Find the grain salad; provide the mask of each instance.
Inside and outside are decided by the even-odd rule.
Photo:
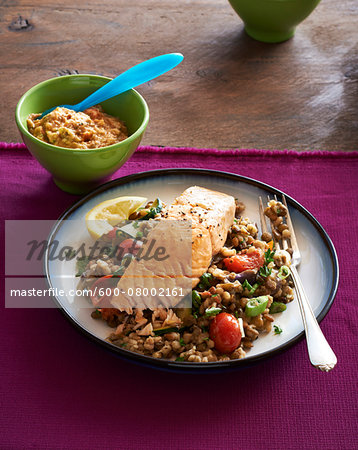
[[[215,202],[210,204],[210,196],[225,195],[193,186],[175,200],[174,204],[183,205],[199,195],[205,194],[206,202],[191,203],[191,209],[186,211],[194,218],[193,233],[195,228],[195,215],[199,216],[197,223],[207,227],[210,232],[204,245],[212,244],[208,266],[201,261],[201,274],[193,273],[192,307],[157,308],[133,309],[129,311],[112,308],[101,308],[102,297],[90,298],[95,308],[92,314],[93,319],[105,321],[114,331],[108,333],[108,341],[118,347],[155,358],[164,358],[173,361],[201,362],[222,361],[244,358],[260,334],[271,333],[278,334],[283,331],[277,326],[273,327],[276,314],[286,311],[286,305],[294,299],[293,283],[290,276],[289,253],[274,250],[272,235],[268,233],[260,237],[257,225],[244,214],[245,206],[235,198],[231,219],[231,199],[221,197],[226,206],[218,212]],[[126,248],[125,258],[106,253],[95,259],[83,262],[79,272],[81,288],[90,288],[96,285],[115,286],[121,276],[145,238],[148,220],[165,220],[173,205],[166,206],[158,198],[129,217],[136,222],[136,235],[130,238],[119,229],[102,236],[100,240],[102,244]],[[287,234],[282,220],[288,212],[281,202],[271,201],[264,212],[275,224],[273,233]],[[220,233],[211,228],[211,209],[217,214],[217,220],[224,224]],[[225,232],[224,226],[227,219],[229,223]]]

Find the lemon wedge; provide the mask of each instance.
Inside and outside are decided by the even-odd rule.
[[[143,205],[147,200],[147,198],[134,196],[123,196],[101,202],[89,211],[86,215],[85,219],[87,228],[91,236],[95,239],[97,239],[104,234],[112,230],[114,226],[122,220],[128,220],[129,216]]]

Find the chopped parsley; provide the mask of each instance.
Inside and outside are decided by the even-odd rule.
[[[182,338],[180,338],[179,342],[181,346],[184,346],[185,344],[184,339]]]
[[[147,220],[152,219],[158,214],[162,211],[163,205],[160,199],[158,198],[153,202],[152,206],[147,214],[139,220]]]
[[[265,263],[266,265],[269,264],[269,263],[274,261],[274,260],[273,256],[274,258],[275,251],[273,250],[272,252],[269,248],[265,253]]]
[[[254,294],[254,293],[259,286],[259,285],[260,284],[256,283],[253,285],[252,285],[246,280],[245,279],[242,285],[243,288],[248,290],[250,295]]]
[[[257,284],[256,282],[251,288],[249,292],[250,295],[253,295],[256,290],[259,286],[258,282]]]
[[[266,265],[265,265],[261,267],[259,271],[259,275],[260,275],[264,278],[269,277],[267,276],[271,275],[272,269],[267,267]]]
[[[283,331],[281,327],[277,325],[274,325],[274,334],[277,335],[281,334]]]
[[[184,361],[184,357],[177,357],[175,361]]]
[[[85,256],[83,257],[79,257],[76,262],[76,277],[80,277],[83,274],[90,259],[89,257]]]

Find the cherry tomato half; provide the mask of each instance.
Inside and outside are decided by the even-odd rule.
[[[90,296],[93,306],[97,308],[102,308],[107,307],[113,295],[113,289],[118,282],[118,278],[116,278],[111,275],[107,275],[100,278],[93,283],[90,290],[91,293]]]
[[[225,258],[223,262],[228,271],[239,273],[249,269],[253,269],[261,267],[264,263],[265,259],[263,251],[259,249],[256,249],[250,253],[239,253],[231,257]]]
[[[125,253],[130,253],[134,255],[136,255],[143,244],[142,241],[140,241],[133,239],[125,239],[125,240],[121,242],[118,246],[118,254],[119,258],[123,257]]]
[[[210,334],[210,338],[214,341],[215,347],[218,351],[225,354],[233,352],[240,345],[242,337],[239,322],[232,314],[226,313],[224,312],[219,314],[211,321],[209,333]]]
[[[112,240],[116,238],[117,228],[115,227],[105,235],[107,236],[107,237]]]

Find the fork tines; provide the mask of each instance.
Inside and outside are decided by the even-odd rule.
[[[298,251],[298,246],[296,236],[294,230],[294,229],[289,211],[287,204],[286,199],[284,195],[282,195],[282,202],[286,208],[287,209],[287,213],[286,220],[290,234],[291,247],[293,251]]]
[[[275,241],[273,234],[268,231],[268,230],[265,213],[264,212],[265,210],[261,196],[259,196],[259,210],[261,229],[262,235],[262,239],[266,241],[267,242],[273,239],[275,244],[275,246],[278,250],[278,243],[276,239]],[[272,225],[270,221],[271,229],[272,231]]]
[[[295,244],[296,244],[295,236],[294,236],[291,218],[290,218],[285,197],[283,194],[282,199],[282,203],[288,211],[286,216],[278,216],[283,218],[281,224],[286,225],[286,229],[288,229],[288,233],[282,233],[286,235],[284,236],[277,231],[276,226],[274,222],[271,217],[267,217],[265,213],[265,210],[261,196],[259,196],[259,211],[262,234],[262,239],[266,241],[273,240],[274,244],[276,250],[280,250],[282,245],[283,250],[287,250]],[[266,217],[269,219],[270,225],[271,233],[269,233],[267,225]],[[267,202],[268,204],[271,200],[270,196],[267,196]],[[276,195],[274,195],[274,199],[277,203],[278,200]],[[289,241],[291,241],[291,246],[289,245]],[[286,222],[284,222],[285,217],[286,217]]]

